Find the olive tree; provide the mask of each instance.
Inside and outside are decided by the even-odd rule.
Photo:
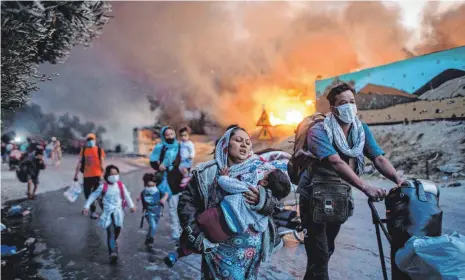
[[[23,106],[27,103],[31,92],[38,89],[38,82],[52,79],[38,71],[38,65],[47,62],[53,64],[65,62],[73,46],[80,45],[89,46],[93,39],[100,35],[103,27],[110,18],[111,7],[109,3],[102,1],[1,1],[1,78],[2,116],[5,111],[10,111]]]

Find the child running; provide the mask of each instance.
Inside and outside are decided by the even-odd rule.
[[[168,199],[169,195],[167,192],[162,192],[158,187],[163,180],[163,173],[147,173],[143,175],[143,180],[145,189],[141,193],[139,198],[142,202],[144,215],[147,220],[149,225],[149,229],[146,238],[145,244],[149,247],[153,246],[158,221],[161,215],[162,208],[166,203]],[[141,223],[141,228],[143,225],[143,216]]]
[[[107,243],[110,257],[110,261],[112,264],[116,264],[118,257],[118,251],[117,240],[122,228],[124,219],[124,208],[127,204],[132,212],[136,212],[136,209],[129,193],[125,185],[119,180],[119,168],[113,165],[106,166],[104,177],[105,182],[98,187],[89,197],[84,205],[83,214],[87,216],[89,212],[90,205],[101,196],[103,199],[103,212],[100,217],[100,224],[107,232]]]
[[[229,169],[223,169],[220,173],[218,183],[220,187],[231,194],[224,197],[220,207],[208,209],[199,215],[197,219],[200,228],[210,242],[219,243],[228,240],[236,234],[244,232],[250,226],[259,232],[264,232],[268,224],[268,217],[257,213],[246,201],[242,193],[249,191],[249,184],[234,178],[229,177]],[[281,169],[274,169],[265,173],[262,179],[258,181],[258,186],[253,187],[261,186],[265,190],[269,190],[276,199],[280,200],[286,197],[290,193],[291,187],[289,177]],[[176,252],[169,253],[164,260],[165,264],[170,267],[174,266],[178,259],[193,253],[190,249],[185,246],[188,234],[187,232],[183,232],[181,238],[181,245]]]
[[[191,168],[193,164],[193,160],[195,156],[195,148],[193,142],[189,140],[189,133],[190,129],[188,127],[184,127],[179,130],[181,140],[180,147],[180,152],[181,162],[179,168],[183,176],[180,186],[184,188],[190,180],[189,173]]]

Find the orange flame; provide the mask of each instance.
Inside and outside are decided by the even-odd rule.
[[[281,125],[297,125],[308,115],[314,112],[314,103],[312,99],[302,100],[300,95],[298,96],[290,96],[288,91],[282,90],[281,95],[279,96],[275,96],[271,99],[272,101],[267,100],[266,107],[269,112],[269,119],[272,126]]]
[[[286,116],[284,118],[280,118],[275,116],[274,112],[270,112],[269,116],[270,122],[273,126],[286,124],[289,125],[294,125],[299,124],[304,118],[304,116],[300,111],[292,109],[290,110],[285,112],[284,116]]]

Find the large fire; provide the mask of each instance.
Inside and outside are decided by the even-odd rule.
[[[290,102],[282,102],[276,101],[276,103],[272,103],[276,106],[270,106],[271,110],[269,112],[269,119],[272,126],[281,125],[296,125],[300,123],[303,119],[314,111],[314,101],[309,99],[304,101]]]
[[[268,115],[271,126],[284,125],[297,126],[305,117],[315,112],[315,106],[313,90],[312,88],[303,87],[299,90],[292,86],[288,88],[276,86],[261,86],[253,91],[252,98],[255,99],[255,104],[262,104]],[[261,115],[261,108],[257,107],[254,114],[258,117]]]
[[[292,125],[300,123],[303,120],[304,116],[301,111],[296,110],[292,109],[290,110],[285,112],[284,115],[286,117],[282,118],[276,117],[274,113],[270,111],[269,118],[270,122],[273,126],[286,124],[288,125]]]

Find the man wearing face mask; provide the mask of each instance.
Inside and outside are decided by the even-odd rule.
[[[159,187],[161,191],[170,195],[169,202],[169,211],[171,222],[172,238],[177,241],[179,240],[181,233],[181,228],[177,210],[181,190],[179,186],[183,176],[179,170],[179,166],[181,161],[180,152],[180,145],[176,138],[175,130],[169,126],[165,126],[160,130],[161,139],[161,143],[156,144],[150,157],[150,165],[158,172],[164,172],[163,180]]]
[[[85,198],[88,199],[91,193],[99,187],[101,179],[104,173],[104,161],[105,153],[96,143],[96,138],[95,134],[91,133],[86,136],[86,145],[81,149],[80,156],[79,160],[77,164],[74,179],[74,181],[78,181],[78,176],[79,172],[83,173],[83,185]],[[90,219],[96,219],[100,216],[94,211],[96,211],[96,207],[93,202],[90,207]]]
[[[300,178],[298,191],[301,195],[300,208],[302,222],[307,230],[307,235],[305,239],[305,246],[307,253],[307,266],[305,280],[313,279],[329,280],[328,269],[328,262],[335,249],[335,240],[343,223],[352,215],[354,207],[351,186],[355,187],[374,200],[382,200],[386,195],[386,190],[372,186],[359,177],[363,174],[365,157],[371,160],[380,173],[399,186],[403,181],[389,161],[384,156],[384,152],[377,144],[368,126],[360,121],[356,115],[357,111],[354,96],[355,92],[348,84],[342,84],[330,89],[327,98],[330,104],[331,114],[323,121],[315,124],[308,130],[307,141],[308,149],[316,158]]]

